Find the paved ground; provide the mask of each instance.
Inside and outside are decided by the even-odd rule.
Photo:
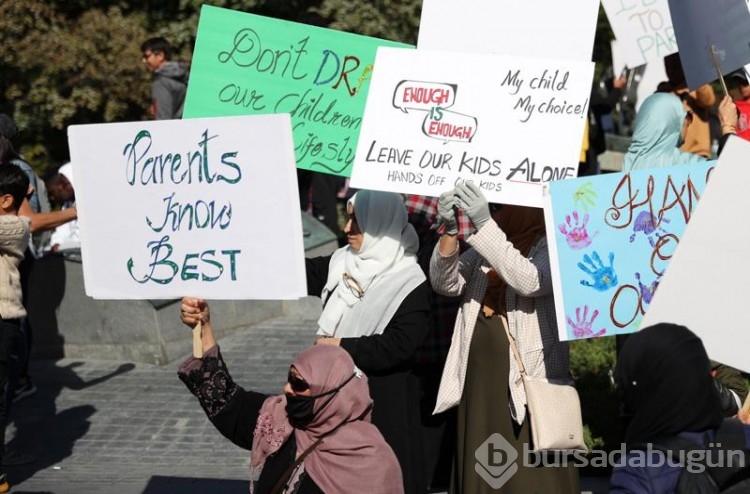
[[[95,493],[141,494],[247,493],[248,453],[236,447],[217,433],[205,417],[197,402],[178,379],[175,372],[180,362],[160,366],[92,360],[63,359],[56,361],[33,361],[31,370],[40,392],[16,405],[8,437],[11,447],[36,457],[36,463],[9,469],[13,493],[90,494]],[[286,318],[278,318],[237,331],[219,342],[231,373],[243,386],[269,392],[281,390],[292,356],[311,342],[311,321]],[[584,491],[606,492],[606,484],[584,478]]]

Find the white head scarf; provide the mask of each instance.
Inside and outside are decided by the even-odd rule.
[[[364,237],[360,250],[355,252],[349,245],[337,250],[330,259],[328,278],[321,296],[325,305],[318,322],[320,328],[317,334],[338,337],[356,337],[382,333],[388,323],[406,296],[427,279],[418,265],[416,255],[419,245],[418,237],[414,229],[408,222],[407,214],[402,196],[388,192],[362,190],[356,193],[348,202],[354,210],[359,228]]]

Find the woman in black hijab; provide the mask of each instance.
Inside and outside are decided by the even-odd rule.
[[[721,402],[710,373],[710,363],[701,339],[684,326],[662,323],[644,329],[630,336],[622,348],[615,371],[616,384],[628,423],[624,438],[627,444],[646,443],[655,438],[685,432],[700,432],[718,427],[722,423]]]
[[[677,464],[663,461],[657,464],[656,457],[651,457],[647,463],[631,461],[636,454],[647,450],[648,444],[657,442],[661,439],[675,436],[700,446],[703,442],[704,432],[713,431],[722,424],[723,418],[719,394],[712,380],[708,356],[700,338],[684,326],[664,323],[648,327],[630,336],[622,347],[615,370],[615,377],[618,395],[628,424],[625,433],[625,443],[629,451],[624,461],[613,470],[610,485],[610,494],[636,493],[651,494],[674,493],[682,468]]]

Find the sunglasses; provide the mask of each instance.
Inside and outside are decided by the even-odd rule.
[[[296,376],[292,374],[290,369],[287,379],[290,386],[293,391],[297,393],[303,392],[309,390],[309,384],[301,378]]]

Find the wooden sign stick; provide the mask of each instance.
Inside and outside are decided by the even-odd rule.
[[[722,71],[716,53],[718,50],[715,44],[711,44],[709,47],[709,51],[711,56],[711,60],[718,75],[718,79],[720,80],[725,95],[729,95],[725,81],[723,77]]]
[[[193,354],[194,358],[201,359],[203,355],[202,346],[202,324],[199,320],[198,322],[192,331],[193,337]]]

